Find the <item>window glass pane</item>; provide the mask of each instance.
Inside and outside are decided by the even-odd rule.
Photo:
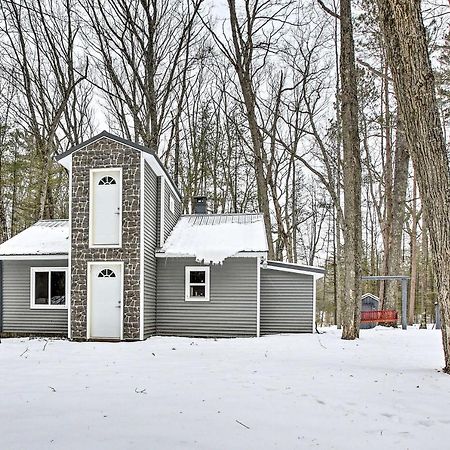
[[[49,296],[48,289],[48,280],[49,272],[35,272],[35,305],[47,305]]]
[[[190,297],[205,297],[205,286],[191,286],[190,289]]]
[[[51,300],[50,305],[65,305],[65,272],[51,272]]]
[[[191,271],[190,274],[190,283],[205,283],[205,271]]]

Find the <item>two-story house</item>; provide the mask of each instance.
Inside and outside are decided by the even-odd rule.
[[[267,260],[267,247],[263,219],[260,214],[206,214],[205,197],[194,198],[194,215],[181,215],[181,194],[156,154],[148,148],[103,131],[85,142],[58,156],[57,160],[69,171],[69,220],[40,221],[0,245],[0,334],[5,335],[65,335],[74,340],[142,340],[156,334],[163,335],[235,337],[285,332],[314,332],[315,282],[325,272],[319,268]]]

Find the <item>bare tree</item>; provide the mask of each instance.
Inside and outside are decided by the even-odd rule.
[[[270,1],[250,0],[244,0],[242,12],[237,9],[235,0],[228,0],[229,21],[231,30],[231,39],[224,35],[221,39],[211,25],[207,25],[219,48],[231,64],[238,78],[245,110],[252,146],[259,206],[264,216],[265,227],[269,250],[269,258],[273,258],[277,255],[273,244],[270,203],[267,187],[271,188],[272,200],[276,206],[276,211],[278,231],[281,236],[286,232],[280,219],[281,212],[277,203],[277,197],[272,169],[274,145],[274,139],[271,140],[271,147],[267,150],[264,144],[264,126],[258,118],[258,106],[256,88],[257,74],[261,71],[274,48],[278,33],[283,25],[287,23],[287,13],[292,2],[287,1],[274,5]],[[276,117],[271,125],[276,127]]]
[[[408,183],[408,176],[409,156],[408,147],[401,117],[400,115],[397,120],[395,152],[395,159],[392,189],[392,206],[390,210],[390,215],[387,219],[389,223],[388,242],[388,254],[387,275],[397,275],[401,272],[402,262],[402,239],[405,220],[406,202],[406,198]],[[398,294],[399,290],[398,283],[392,281],[387,283],[386,296],[383,305],[383,309],[395,309],[399,298]]]
[[[74,7],[70,0],[58,5],[48,2],[33,0],[23,0],[19,2],[5,0],[0,7],[0,27],[5,37],[2,43],[2,52],[5,56],[0,63],[2,73],[6,80],[15,87],[15,96],[11,106],[15,122],[25,133],[25,141],[32,153],[33,163],[30,167],[34,172],[34,178],[37,200],[31,219],[56,217],[60,213],[55,210],[55,195],[58,191],[53,189],[53,184],[59,177],[57,173],[62,169],[56,168],[52,158],[63,142],[70,143],[78,143],[89,120],[86,105],[90,99],[90,93],[83,90],[82,83],[86,78],[88,68],[86,60],[77,56],[76,43],[80,25],[74,18]],[[67,199],[61,195],[61,204]]]
[[[435,91],[434,78],[429,55],[426,31],[423,22],[420,2],[412,0],[378,0],[380,20],[400,112],[404,121],[406,135],[428,226],[432,256],[438,292],[438,298],[442,319],[442,332],[445,361],[445,371],[450,374],[450,260],[448,256],[450,252],[450,197],[449,193],[450,179],[449,161],[440,120]]]
[[[105,2],[98,0],[81,0],[82,7],[89,18],[85,38],[89,46],[90,57],[96,61],[98,75],[90,80],[107,99],[109,113],[113,123],[126,137],[143,143],[158,152],[162,135],[174,124],[178,128],[180,112],[185,103],[185,94],[188,72],[193,60],[190,53],[194,38],[197,14],[204,0],[181,2],[174,0],[109,0]],[[176,164],[180,163],[176,153]]]
[[[344,222],[344,242],[343,246],[344,266],[344,298],[342,312],[342,339],[354,339],[359,336],[361,284],[362,234],[361,205],[361,162],[358,121],[357,74],[356,75],[351,5],[351,0],[341,0],[340,7],[341,31],[341,51],[340,62],[341,84],[341,111],[343,155]]]

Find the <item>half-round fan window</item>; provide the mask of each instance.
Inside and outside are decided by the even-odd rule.
[[[101,178],[98,184],[101,185],[114,185],[116,184],[116,180],[113,177],[109,176],[103,176],[105,177]]]
[[[99,273],[98,277],[116,277],[115,273],[112,270],[108,269],[104,269]]]

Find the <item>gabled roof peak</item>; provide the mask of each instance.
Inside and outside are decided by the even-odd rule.
[[[151,161],[156,161],[158,167],[157,171],[166,178],[176,196],[178,196],[181,200],[181,194],[178,188],[173,181],[167,170],[159,158],[155,151],[145,146],[122,137],[116,135],[104,130],[87,140],[56,156],[55,159],[70,171],[71,163],[71,159],[69,157],[75,152],[101,139],[105,138],[117,142],[141,152],[145,154],[145,160],[151,164]]]
[[[143,152],[148,153],[152,155],[156,155],[154,151],[142,145],[111,133],[105,130],[103,131],[83,142],[56,156],[56,160],[59,161],[69,155],[103,138],[106,138],[123,144]]]

